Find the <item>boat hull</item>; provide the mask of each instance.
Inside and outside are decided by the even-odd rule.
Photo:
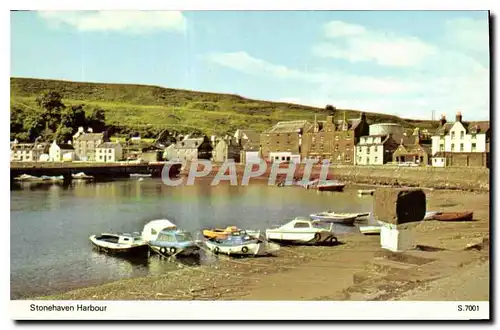
[[[350,217],[335,217],[325,216],[311,215],[311,219],[315,220],[319,220],[323,222],[328,222],[346,225],[353,225],[357,217],[356,216]]]
[[[326,231],[320,232],[308,232],[310,233],[288,231],[266,230],[266,238],[270,241],[286,243],[301,244],[318,244],[333,243],[337,241],[337,240],[333,232]]]
[[[434,220],[441,221],[451,221],[449,222],[456,221],[472,221],[473,217],[473,212],[441,212],[443,213],[436,214],[432,216],[433,221]]]
[[[154,252],[162,256],[168,256],[166,257],[175,256],[190,256],[198,254],[201,248],[197,245],[191,245],[183,247],[175,247],[173,246],[169,247],[165,246],[161,246],[149,244],[150,249]]]
[[[95,235],[90,237],[90,240],[95,249],[101,252],[104,252],[109,254],[132,255],[147,255],[148,249],[149,249],[147,243],[138,244],[134,245],[128,245],[112,243],[98,240]]]
[[[222,244],[217,242],[213,240],[209,240],[205,242],[208,249],[213,252],[217,254],[221,253],[229,255],[237,255],[258,256],[262,256],[271,254],[275,253],[279,251],[279,246],[273,243],[269,242],[259,242],[255,241],[246,243],[231,245]]]
[[[312,187],[320,191],[327,191],[340,192],[344,190],[345,185],[318,185],[320,186]]]
[[[360,226],[360,232],[365,235],[380,235],[381,229],[381,227],[379,226]]]

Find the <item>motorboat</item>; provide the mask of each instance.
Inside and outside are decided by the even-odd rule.
[[[344,190],[345,184],[341,182],[330,180],[318,180],[320,179],[311,181],[303,186],[307,189],[315,189],[319,191],[335,191],[339,192]]]
[[[180,230],[167,230],[165,231],[161,231],[154,240],[149,241],[148,244],[151,250],[163,256],[184,256],[196,254],[200,249],[200,243],[195,241],[190,233],[186,231]]]
[[[159,233],[167,231],[174,231],[178,229],[177,226],[167,219],[157,219],[149,222],[144,226],[142,231],[141,236],[144,241],[149,242],[154,240],[158,237]]]
[[[80,173],[74,174],[73,173],[72,178],[73,180],[90,181],[94,179],[94,177],[89,175],[88,175],[83,172],[78,172]]]
[[[279,251],[280,247],[278,244],[268,241],[259,236],[254,236],[250,235],[244,229],[239,231],[234,231],[222,238],[215,237],[205,241],[205,244],[209,250],[217,254],[221,253],[229,255],[263,256],[266,255],[273,254]]]
[[[293,243],[313,244],[324,243],[333,243],[338,241],[334,234],[333,229],[333,223],[328,224],[324,222],[300,217],[298,217],[285,224],[276,228],[268,229],[266,231],[266,238],[271,241],[275,241]]]
[[[99,235],[91,235],[89,238],[92,244],[100,251],[101,251],[113,254],[143,254],[147,253],[148,249],[147,243],[141,237],[139,233],[128,234],[128,233],[119,234],[107,233],[102,233]]]

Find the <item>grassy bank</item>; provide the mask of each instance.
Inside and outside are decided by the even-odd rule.
[[[293,104],[248,99],[237,95],[199,92],[142,85],[93,83],[73,82],[41,79],[11,78],[11,106],[27,111],[36,106],[35,101],[36,97],[46,91],[57,91],[62,95],[64,103],[68,105],[82,104],[90,108],[101,107],[105,112],[107,125],[133,127],[156,127],[188,132],[193,129],[198,129],[209,135],[230,132],[243,128],[261,131],[269,128],[278,121],[295,120],[313,120],[315,114],[320,115],[319,119],[326,115],[325,109]],[[435,126],[434,122],[412,120],[389,115],[370,112],[368,108],[363,110],[367,111],[367,118],[370,123],[387,122],[399,123],[408,128],[431,128]],[[359,110],[342,109],[336,112],[340,118],[345,110],[348,118],[359,116]]]

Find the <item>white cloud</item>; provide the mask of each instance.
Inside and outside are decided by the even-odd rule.
[[[380,65],[401,67],[417,65],[436,52],[435,48],[415,37],[409,36],[400,36],[391,32],[372,30],[359,25],[350,24],[340,21],[331,21],[325,25],[324,30],[325,36],[332,40],[319,44],[313,48],[314,54],[323,57],[329,57],[337,59],[343,59],[353,63],[357,62],[372,61]]]
[[[458,18],[449,20],[445,24],[447,37],[456,46],[479,52],[489,52],[489,25],[488,20],[484,19]]]
[[[74,27],[80,31],[116,31],[134,33],[134,34],[158,31],[184,32],[186,28],[186,20],[182,13],[178,11],[41,11],[37,14],[54,26],[57,27],[63,24],[69,25]]]

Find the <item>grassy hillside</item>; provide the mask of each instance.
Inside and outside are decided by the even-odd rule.
[[[195,127],[207,134],[219,134],[233,131],[239,128],[250,128],[263,131],[279,121],[304,119],[313,120],[315,113],[321,120],[326,115],[324,109],[292,104],[247,99],[237,95],[209,93],[165,88],[155,86],[122,84],[86,83],[39,79],[11,78],[11,106],[30,111],[30,107],[36,107],[35,100],[37,96],[47,91],[58,91],[63,97],[63,101],[66,105],[83,104],[89,107],[100,107],[105,110],[107,125],[131,128],[150,126],[154,132],[166,128],[183,132],[188,132]],[[418,127],[431,127],[431,122],[410,120],[388,115],[367,112],[367,118],[371,123],[384,122],[399,123],[408,128]],[[359,117],[359,112],[355,110],[346,110],[346,117]],[[343,117],[343,111],[337,111],[337,117]],[[334,99],[331,104],[335,105]]]

